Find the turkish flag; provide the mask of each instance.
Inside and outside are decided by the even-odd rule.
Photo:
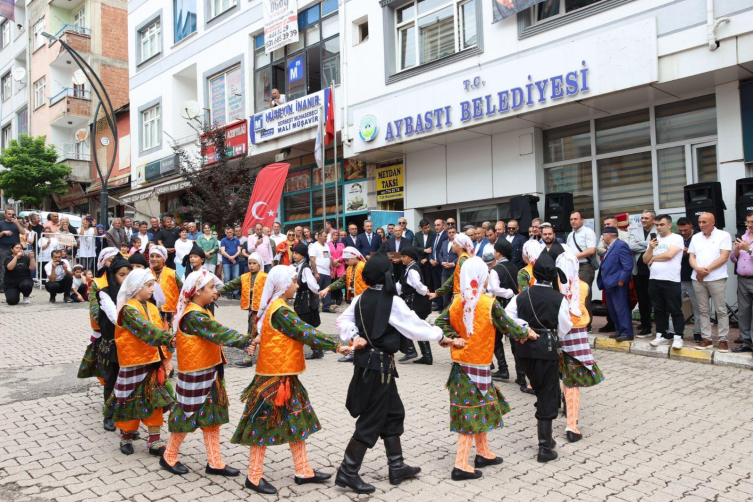
[[[330,142],[334,139],[335,135],[335,122],[334,115],[335,117],[334,102],[334,86],[329,91],[328,109],[327,114],[325,129],[325,145],[329,145]]]
[[[260,223],[271,228],[277,216],[280,201],[290,165],[286,163],[274,163],[263,168],[256,179],[251,198],[242,227],[243,235],[247,235],[249,230],[253,228],[256,223]]]

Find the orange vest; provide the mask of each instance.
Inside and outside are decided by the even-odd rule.
[[[241,287],[240,308],[243,310],[249,310],[249,301],[251,286],[251,272],[241,275]]]
[[[265,315],[261,335],[261,341],[256,370],[256,375],[270,376],[297,375],[306,370],[303,348],[303,343],[295,340],[274,329],[271,320],[273,314],[279,309],[288,306],[284,299],[278,298],[269,307]]]
[[[106,274],[92,280],[94,285],[95,283],[97,287],[97,291],[100,291],[108,286],[107,276]],[[98,324],[98,319],[93,318],[90,313],[90,322],[91,326],[94,331],[99,331],[100,328]],[[98,299],[95,294],[95,302],[99,303]]]
[[[241,299],[240,308],[244,310],[249,310],[249,305],[252,311],[258,311],[263,290],[267,274],[261,270],[256,276],[253,285],[251,283],[251,272],[241,275]],[[253,294],[251,298],[251,306],[249,303],[250,291],[253,286]]]
[[[128,330],[120,325],[121,310],[115,332],[115,340],[120,368],[143,365],[160,361],[160,357],[159,348],[148,344],[140,339]],[[151,303],[147,303],[143,306],[137,299],[131,299],[125,305],[136,309],[156,327],[162,326],[162,321],[158,308]],[[144,329],[154,329],[146,325]]]
[[[494,342],[496,329],[492,321],[491,311],[495,299],[483,293],[475,308],[474,325],[474,333],[469,336],[466,331],[463,321],[463,308],[461,296],[456,296],[450,307],[450,325],[462,338],[466,340],[466,344],[463,349],[452,348],[451,355],[453,361],[464,364],[478,366],[487,366],[491,364],[494,350]]]
[[[570,313],[572,324],[573,322],[573,328],[583,328],[588,326],[590,319],[588,312],[586,308],[586,300],[588,293],[589,288],[587,283],[583,281],[579,281],[580,305],[581,316],[579,317],[574,315]]]
[[[363,293],[368,287],[363,279],[363,270],[365,265],[365,261],[360,261],[354,266],[349,266],[346,271],[346,298],[351,299]],[[354,271],[355,269],[355,284],[353,276]],[[351,293],[351,285],[353,285],[353,293]]]
[[[152,272],[163,291],[166,299],[165,304],[160,309],[161,312],[172,313],[176,312],[177,305],[180,294],[180,290],[178,289],[174,270],[164,266],[158,278],[153,269]]]
[[[213,343],[198,336],[186,334],[179,329],[176,336],[176,348],[179,368],[181,372],[194,372],[210,368],[218,365],[227,363],[222,346]],[[205,313],[212,319],[215,319],[208,310],[204,309],[192,302],[187,307],[183,314],[183,317],[190,312],[197,311]]]
[[[467,260],[471,256],[464,252],[459,255],[457,263],[459,264],[455,267],[454,274],[453,293],[456,294],[460,293],[460,276],[461,268],[460,261],[464,256]]]
[[[267,273],[261,271],[257,274],[254,286],[253,295],[253,299],[251,309],[254,313],[259,311],[261,299],[266,281],[267,277]]]

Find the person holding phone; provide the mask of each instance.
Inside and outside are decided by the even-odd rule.
[[[26,233],[25,229],[18,220],[14,209],[9,208],[5,210],[5,220],[0,222],[0,263],[4,263],[6,258],[12,255],[11,250],[16,244],[20,243],[20,236]],[[4,267],[0,267],[0,292],[4,292]]]
[[[29,297],[33,288],[33,281],[31,272],[36,266],[33,251],[24,252],[22,243],[18,243],[11,248],[10,255],[5,258],[2,267],[5,273],[4,278],[4,294],[8,305],[17,305],[20,301],[21,294],[23,296],[23,304],[30,304]]]
[[[738,341],[742,345],[731,350],[736,353],[753,352],[752,324],[753,298],[753,211],[748,211],[745,221],[746,232],[735,239],[731,261],[736,264],[736,270],[738,278],[737,289],[738,311],[740,335]]]
[[[51,256],[51,261],[45,265],[45,271],[47,275],[48,281],[45,285],[45,289],[50,293],[49,303],[55,303],[57,294],[63,293],[64,303],[71,303],[74,301],[70,295],[73,282],[73,274],[71,266],[67,259],[62,258],[62,251],[57,249],[52,251]]]

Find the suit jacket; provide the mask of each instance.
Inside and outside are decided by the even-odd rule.
[[[121,243],[127,243],[130,247],[130,244],[123,229],[117,230],[114,228],[112,228],[106,232],[105,236],[108,246],[117,248],[119,251]]]
[[[448,238],[447,231],[445,230],[440,233],[441,234],[436,234],[431,246],[433,250],[430,258],[438,262],[441,262],[440,256],[442,244],[447,242]]]
[[[382,245],[381,239],[377,233],[373,231],[370,245],[367,237],[365,233],[358,234],[357,239],[358,243],[357,248],[361,253],[364,257],[368,257],[369,255],[378,251]]]
[[[410,241],[407,238],[403,237],[400,240],[400,245],[398,250],[397,244],[395,239],[393,235],[383,246],[387,252],[400,252],[400,250],[404,249],[408,246],[412,245]],[[393,271],[393,276],[396,281],[400,280],[400,279],[404,273],[405,268],[402,263],[392,263]]]
[[[488,243],[489,245],[489,241],[485,236],[482,241],[480,243],[478,242],[474,242],[474,256],[477,256],[482,257],[481,253],[483,252],[484,248]]]
[[[346,247],[350,246],[360,250],[358,247],[358,237],[360,236],[352,237],[349,233],[345,238],[340,240],[345,244]]]
[[[456,264],[459,257],[458,254],[452,251],[450,244],[446,238],[441,245],[441,250],[438,249],[440,266],[442,271],[442,275],[446,276],[452,274],[454,271],[454,267],[448,269],[441,266],[441,262],[450,262]]]
[[[408,241],[412,243],[415,237],[413,230],[407,229],[403,232],[403,237],[408,239]]]
[[[598,287],[603,290],[607,288],[617,287],[620,280],[627,285],[633,269],[633,261],[629,245],[618,239],[610,245],[605,254],[598,273],[597,280]]]
[[[633,253],[633,260],[634,264],[633,271],[634,276],[638,271],[638,261],[646,251],[648,246],[648,239],[644,234],[644,230],[642,226],[637,227],[639,228],[633,228],[629,230],[629,238],[628,242],[630,251]],[[653,232],[658,234],[655,226],[653,226],[649,233]]]
[[[526,265],[522,257],[522,248],[528,238],[520,234],[516,234],[511,243],[512,247],[512,261],[519,269],[524,267]],[[507,236],[502,238],[507,238]]]
[[[432,229],[427,236],[423,232],[419,232],[415,234],[413,241],[414,246],[418,252],[418,260],[419,264],[425,258],[430,258],[429,254],[424,253],[423,249],[432,247],[436,234]]]

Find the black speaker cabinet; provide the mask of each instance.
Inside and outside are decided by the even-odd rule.
[[[573,193],[552,193],[545,196],[545,221],[552,224],[555,234],[570,232],[572,229],[569,221],[570,215],[574,209]]]
[[[537,204],[540,199],[538,196],[530,195],[525,195],[510,199],[510,217],[518,221],[519,227],[519,233],[528,235],[528,230],[531,225],[534,218],[538,218],[539,214]]]
[[[736,226],[738,231],[745,231],[745,222],[748,212],[753,211],[753,178],[743,178],[736,181]]]
[[[716,223],[715,226],[720,229],[725,227],[725,219],[724,212],[726,206],[722,198],[721,187],[721,182],[703,182],[684,187],[684,195],[686,215],[691,221],[694,227],[698,229],[698,217],[703,213],[708,212],[714,214]]]

